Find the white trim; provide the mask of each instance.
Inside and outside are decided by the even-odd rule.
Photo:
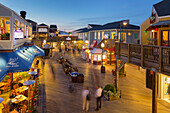
[[[170,17],[170,15],[166,15],[168,16],[161,16],[157,18],[166,18]]]

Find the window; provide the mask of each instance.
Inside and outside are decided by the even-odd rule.
[[[10,18],[8,17],[0,17],[0,40],[10,40]]]
[[[102,39],[104,39],[104,32],[102,32]]]
[[[170,31],[162,31],[162,46],[170,46]]]
[[[96,40],[96,33],[95,31],[94,37]]]
[[[121,33],[121,40],[120,37],[120,32],[119,34],[119,38],[121,42],[126,42],[126,33]]]
[[[115,37],[115,32],[112,32],[111,35],[111,39],[114,39]]]
[[[98,39],[100,39],[100,32],[98,32]]]

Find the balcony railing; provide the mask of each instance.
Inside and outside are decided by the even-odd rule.
[[[147,45],[131,44],[116,42],[115,43],[115,50],[117,58],[120,60],[130,63],[140,66],[144,68],[149,68],[147,69],[155,68],[157,72],[159,72],[165,74],[170,75],[170,47],[156,46]]]

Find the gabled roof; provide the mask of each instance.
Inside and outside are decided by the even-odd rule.
[[[52,28],[57,29],[57,25],[50,25],[50,28],[54,29]]]
[[[39,26],[49,26],[43,23],[38,25]]]
[[[102,25],[94,24],[87,24],[92,27],[92,28],[101,26]]]
[[[164,0],[158,3],[153,5],[159,17],[160,16],[166,16],[170,15],[170,0]]]
[[[120,24],[124,23],[122,22],[125,21],[129,21],[127,20],[122,20],[122,21],[118,21],[105,24],[101,26],[96,27],[91,29],[91,31],[94,30],[101,30],[114,29],[120,29]],[[129,24],[129,22],[127,22],[128,24],[125,26],[121,25],[121,29],[130,29],[139,30],[140,28],[140,27],[135,25]]]
[[[88,32],[88,28],[82,28],[78,29],[72,32],[76,32],[80,33],[84,32]]]
[[[38,24],[36,22],[29,19],[26,19],[26,21],[30,23],[33,23]]]

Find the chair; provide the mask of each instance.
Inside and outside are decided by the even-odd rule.
[[[9,107],[4,108],[2,109],[2,113],[9,113]]]
[[[13,87],[14,90],[18,88],[19,88],[18,84],[15,84]]]
[[[27,106],[25,104],[22,106],[21,113],[26,113],[27,109]]]

